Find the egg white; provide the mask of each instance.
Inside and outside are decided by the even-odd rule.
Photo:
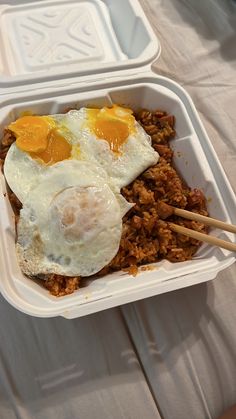
[[[31,189],[39,182],[41,177],[45,172],[47,166],[38,162],[38,161],[34,159],[27,153],[20,150],[16,145],[16,143],[13,143],[7,153],[4,163],[4,175],[10,188],[21,202],[24,203],[25,198]]]

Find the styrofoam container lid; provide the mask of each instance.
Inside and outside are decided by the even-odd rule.
[[[9,88],[16,86],[23,88],[27,88],[48,82],[55,85],[60,80],[70,80],[74,77],[85,75],[112,72],[143,66],[153,61],[160,53],[160,45],[137,0],[40,0],[36,1],[24,0],[20,2],[13,0],[6,0],[0,4],[0,41],[1,45],[0,58],[0,93],[9,93]]]

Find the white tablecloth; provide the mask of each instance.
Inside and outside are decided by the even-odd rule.
[[[214,281],[148,299],[74,320],[32,318],[17,311],[1,298],[0,303],[0,419],[122,419],[152,419],[156,418],[175,419],[214,419],[231,404],[236,403],[236,267],[223,271]],[[206,129],[234,189],[236,188],[236,3],[232,0],[141,0],[142,4],[161,42],[162,54],[155,66],[156,71],[175,80],[186,88],[192,97]]]

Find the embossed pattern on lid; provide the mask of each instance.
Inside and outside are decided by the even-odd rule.
[[[112,35],[104,26],[104,22],[100,20],[97,8],[93,4],[79,5],[75,5],[68,3],[59,5],[61,6],[49,5],[47,9],[41,6],[29,12],[28,8],[12,8],[9,13],[3,13],[2,17],[4,20],[5,28],[8,32],[9,41],[15,66],[8,63],[8,71],[16,74],[21,73],[25,73],[56,68],[60,65],[69,65],[82,62],[92,62],[121,59],[123,56],[117,45],[111,45]],[[101,39],[107,39],[103,47]]]
[[[0,61],[0,87],[19,85],[27,85],[31,83],[42,83],[48,80],[52,81],[74,77],[83,74],[92,74],[98,72],[129,68],[132,62],[134,66],[145,64],[147,60],[151,61],[160,48],[157,40],[148,24],[140,6],[137,0],[121,0],[117,2],[109,0],[42,0],[17,2],[16,0],[9,0],[0,5],[0,40],[1,44]]]

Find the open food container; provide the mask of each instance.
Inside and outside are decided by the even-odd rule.
[[[0,122],[1,130],[20,115],[22,111],[29,110],[37,114],[53,114],[62,112],[66,107],[97,106],[108,106],[114,103],[125,105],[132,108],[162,109],[176,116],[176,136],[172,143],[174,154],[174,163],[181,175],[191,188],[201,188],[208,200],[208,209],[211,216],[230,223],[236,223],[236,199],[190,98],[183,88],[171,80],[153,73],[150,65],[160,55],[160,45],[147,20],[137,0],[54,0],[22,1],[6,0],[0,4],[0,33],[1,41],[0,64]],[[231,252],[204,244],[191,261],[171,263],[166,260],[156,263],[153,270],[140,271],[136,278],[122,271],[113,273],[97,279],[70,295],[58,298],[50,295],[48,291],[22,274],[17,262],[15,248],[15,229],[14,216],[7,196],[4,175],[0,174],[0,290],[9,303],[21,311],[33,316],[45,317],[62,316],[66,318],[74,318],[144,298],[213,279],[217,273],[235,262],[235,255]],[[235,242],[235,235],[212,229],[209,234]]]

